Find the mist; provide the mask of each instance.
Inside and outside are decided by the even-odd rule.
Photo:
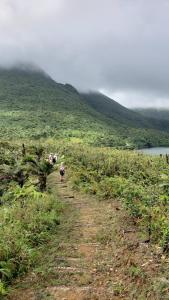
[[[128,107],[169,107],[169,63],[168,59],[169,45],[169,20],[168,16],[169,8],[169,2],[165,0],[139,0],[135,1],[131,0],[85,0],[29,0],[0,0],[0,65],[9,67],[17,63],[29,63],[34,64],[45,71],[57,82],[70,83],[81,91],[94,90],[103,91],[115,100]]]

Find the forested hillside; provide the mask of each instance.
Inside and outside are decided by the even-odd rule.
[[[140,109],[136,110],[131,110],[121,105],[115,101],[104,95],[100,93],[97,93],[91,92],[89,93],[85,93],[81,94],[84,101],[84,102],[88,104],[97,111],[101,113],[107,117],[117,121],[126,126],[137,128],[152,128],[160,130],[169,131],[169,118],[165,117],[165,118],[156,117],[154,121],[154,114],[153,116],[154,111],[150,112],[150,111],[145,109],[141,110]],[[156,115],[158,113],[159,117],[160,116],[160,112],[161,111],[156,111]],[[167,116],[167,112],[165,111],[165,112]],[[164,110],[163,113],[164,115]]]
[[[154,123],[137,113],[131,111],[101,94],[81,95],[75,88],[68,84],[61,84],[57,83],[41,70],[37,69],[29,69],[16,67],[11,69],[1,69],[0,72],[0,137],[6,139],[25,138],[42,139],[48,137],[52,137],[60,139],[75,140],[89,144],[111,146],[125,148],[130,148],[163,145],[169,145],[168,121],[155,121]]]
[[[164,120],[169,121],[169,109],[165,108],[167,109],[158,108],[154,109],[156,108],[137,108],[139,109],[134,109],[134,111],[138,112],[142,115],[146,117],[153,118],[159,120]]]
[[[92,107],[97,111],[108,117],[124,124],[127,126],[142,127],[148,127],[148,120],[144,119],[139,113],[136,113],[126,108],[115,101],[104,95],[100,93],[97,93],[92,92],[88,93],[81,93],[83,101]]]

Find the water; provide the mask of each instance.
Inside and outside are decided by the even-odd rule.
[[[146,148],[138,150],[139,152],[150,155],[159,155],[161,154],[166,155],[164,154],[169,154],[169,147],[154,147],[152,148]]]

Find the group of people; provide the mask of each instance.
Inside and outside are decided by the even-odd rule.
[[[58,160],[58,154],[54,153],[56,154],[50,153],[49,157],[48,158],[48,162],[52,165],[54,165]],[[61,183],[64,179],[65,171],[64,164],[62,161],[59,169],[60,177],[60,178]]]

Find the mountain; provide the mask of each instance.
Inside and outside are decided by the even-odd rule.
[[[148,126],[148,121],[139,114],[132,111],[121,105],[112,99],[98,92],[91,92],[89,93],[81,93],[81,94],[83,101],[89,105],[98,112],[103,114],[105,116],[126,125],[130,125],[136,127],[144,127]]]
[[[63,109],[64,105],[70,110],[74,111],[78,110],[82,107],[86,107],[80,99],[78,92],[74,88],[69,85],[65,85],[57,83],[45,73],[40,70],[23,69],[16,68],[9,69],[0,69],[0,101],[1,109],[9,108],[12,110],[22,110],[22,109],[30,111],[33,110],[45,110],[50,111]]]
[[[152,114],[144,114],[142,110],[136,110],[134,111],[127,108],[121,105],[112,99],[100,93],[96,92],[91,92],[89,93],[83,93],[81,94],[82,98],[84,101],[86,103],[96,110],[96,111],[101,113],[107,117],[117,121],[128,126],[130,126],[138,128],[149,128],[167,131],[169,131],[169,119],[162,118],[159,122],[157,117],[155,121]]]
[[[169,129],[168,122],[156,122],[126,108],[109,98],[101,94],[96,93],[84,94],[79,93],[74,87],[69,84],[61,84],[54,81],[50,76],[40,69],[35,67],[22,65],[8,69],[0,68],[0,138],[5,140],[12,139],[38,139],[50,137],[63,140],[65,139],[97,145],[128,147],[137,147],[157,145],[169,145],[169,133],[163,131]]]
[[[116,135],[112,126],[102,116],[86,104],[85,104],[77,90],[72,86],[68,84],[61,84],[56,82],[44,72],[38,69],[28,67],[20,68],[19,66],[9,69],[0,69],[0,125],[1,129],[0,133],[0,137],[5,139],[18,138],[45,138],[50,136],[60,138],[69,138],[73,137],[81,139],[83,138],[87,140],[91,139],[94,140],[98,137],[97,131],[98,131],[105,136],[105,132],[111,131],[111,134]],[[116,125],[114,121],[114,126]]]
[[[140,113],[141,115],[146,117],[155,119],[160,120],[164,120],[169,121],[169,110],[168,108],[164,109],[158,108],[154,109],[156,108],[136,108],[138,109],[134,109],[134,111]]]

